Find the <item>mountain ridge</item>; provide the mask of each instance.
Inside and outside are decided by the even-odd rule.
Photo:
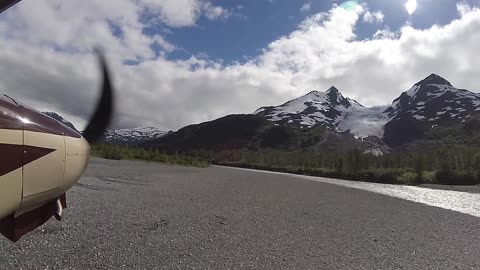
[[[355,148],[355,138],[358,147],[367,151],[378,153],[416,141],[438,141],[445,132],[453,133],[464,139],[469,136],[474,136],[471,130],[477,130],[478,123],[473,120],[480,116],[480,94],[463,89],[456,88],[447,80],[436,74],[431,74],[400,94],[390,105],[374,107],[366,107],[353,99],[344,96],[334,85],[323,92],[315,90],[277,106],[262,106],[247,118],[235,115],[223,117],[197,125],[188,126],[176,132],[167,132],[154,128],[145,128],[114,130],[107,131],[104,143],[137,146],[150,146],[161,145],[169,150],[180,149],[188,149],[183,144],[195,146],[216,147],[215,149],[225,149],[234,145],[244,147],[266,147],[271,144],[264,140],[269,137],[278,142],[286,143],[290,148],[312,146],[322,143],[322,147],[311,148],[316,150],[334,149],[343,143]],[[325,148],[327,137],[309,134],[307,129],[327,129],[319,133],[332,135],[336,142]],[[229,129],[241,132],[243,126],[249,135],[239,140]],[[220,146],[206,137],[217,138],[223,142]],[[194,138],[199,131],[206,142]],[[298,142],[293,144],[289,140],[293,138]],[[216,136],[216,132],[222,132],[221,137]],[[282,147],[277,142],[274,147]],[[461,130],[457,134],[454,130]],[[275,126],[287,128],[275,128]],[[477,141],[468,139],[465,141]]]
[[[137,146],[150,140],[155,140],[167,135],[173,131],[166,131],[153,127],[145,127],[143,128],[117,129],[110,129],[105,132],[104,137],[102,142],[108,144],[120,145],[127,146]],[[56,112],[42,112],[52,118],[71,128],[80,133],[81,133],[71,122],[67,120]]]
[[[334,85],[324,92],[314,90],[301,97],[288,101],[282,105],[262,107],[253,113],[279,125],[288,125],[303,128],[310,128],[317,125],[323,125],[338,132],[349,132],[357,138],[362,139],[372,136],[384,139],[389,144],[397,145],[405,142],[414,137],[421,137],[418,131],[411,135],[400,129],[408,129],[412,122],[422,122],[426,121],[439,125],[455,122],[456,124],[465,122],[467,118],[480,113],[480,94],[463,89],[455,88],[450,82],[439,75],[433,73],[411,86],[411,88],[404,92],[389,105],[378,107],[366,107],[352,99],[343,96],[341,92]],[[407,117],[412,119],[404,124],[398,124],[399,120]],[[405,136],[405,140],[396,137]],[[413,104],[419,105],[415,109]]]
[[[173,131],[165,131],[161,129],[153,127],[145,127],[143,128],[117,129],[110,129],[105,132],[104,139],[104,143],[111,144],[127,146],[137,146],[148,141],[162,138]]]

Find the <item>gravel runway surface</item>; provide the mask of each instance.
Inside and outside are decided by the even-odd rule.
[[[301,179],[286,175],[275,175],[217,167],[203,168],[189,168],[131,161],[114,161],[93,158],[85,175],[67,195],[68,206],[62,223],[53,219],[15,244],[0,238],[0,269],[480,269],[480,218],[435,207],[361,190]]]

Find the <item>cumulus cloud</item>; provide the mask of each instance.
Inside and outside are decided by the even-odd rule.
[[[366,11],[363,16],[363,21],[367,23],[379,23],[383,22],[384,18],[384,14],[380,11],[370,12],[371,11]]]
[[[303,4],[301,8],[300,7],[300,12],[307,12],[311,10],[311,2],[306,2],[308,3]]]
[[[155,53],[150,46],[152,42],[166,42],[163,46],[166,54],[171,46],[163,37],[143,35],[140,17],[148,1],[106,0],[102,1],[84,0],[81,5],[72,0],[37,0],[21,4],[0,20],[0,90],[40,109],[54,110],[73,120],[81,127],[93,110],[99,82],[98,69],[89,49],[100,42],[106,46],[116,88],[118,89],[116,127],[155,126],[166,129],[176,129],[186,125],[209,120],[232,113],[250,113],[262,106],[278,104],[313,90],[325,90],[334,84],[346,95],[367,106],[388,104],[414,83],[433,72],[444,76],[456,86],[473,90],[479,89],[480,57],[476,52],[480,39],[480,10],[476,8],[463,9],[459,6],[460,18],[444,26],[436,26],[421,30],[406,25],[393,35],[388,28],[371,39],[358,40],[354,30],[366,11],[358,9],[351,11],[335,6],[329,12],[316,14],[305,19],[295,31],[268,44],[260,55],[246,62],[227,65],[202,57],[173,61]],[[124,60],[129,58],[142,59],[137,65],[123,65]],[[117,28],[122,31],[112,31],[112,23]]]

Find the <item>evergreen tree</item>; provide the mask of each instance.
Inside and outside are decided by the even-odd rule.
[[[416,155],[415,164],[415,170],[416,176],[415,181],[416,183],[420,183],[423,182],[424,173],[425,167],[425,162],[423,154],[420,153]]]

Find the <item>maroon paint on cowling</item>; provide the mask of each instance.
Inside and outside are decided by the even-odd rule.
[[[65,136],[77,138],[81,138],[81,134],[56,120],[36,110],[23,105],[19,105],[8,99],[6,97],[0,96],[0,129],[23,130]]]
[[[0,144],[0,176],[3,176],[28,164],[57,150],[55,149],[51,149],[25,145],[4,144]]]
[[[0,129],[4,129],[21,130],[23,129],[23,123],[21,120],[22,115],[20,106],[16,104],[11,100],[7,99],[6,97],[0,96]]]
[[[23,118],[28,120],[28,122],[24,123],[24,129],[29,131],[60,135],[66,136],[70,137],[79,138],[82,136],[79,133],[64,125],[58,121],[42,113],[28,107],[22,105],[23,109]]]

